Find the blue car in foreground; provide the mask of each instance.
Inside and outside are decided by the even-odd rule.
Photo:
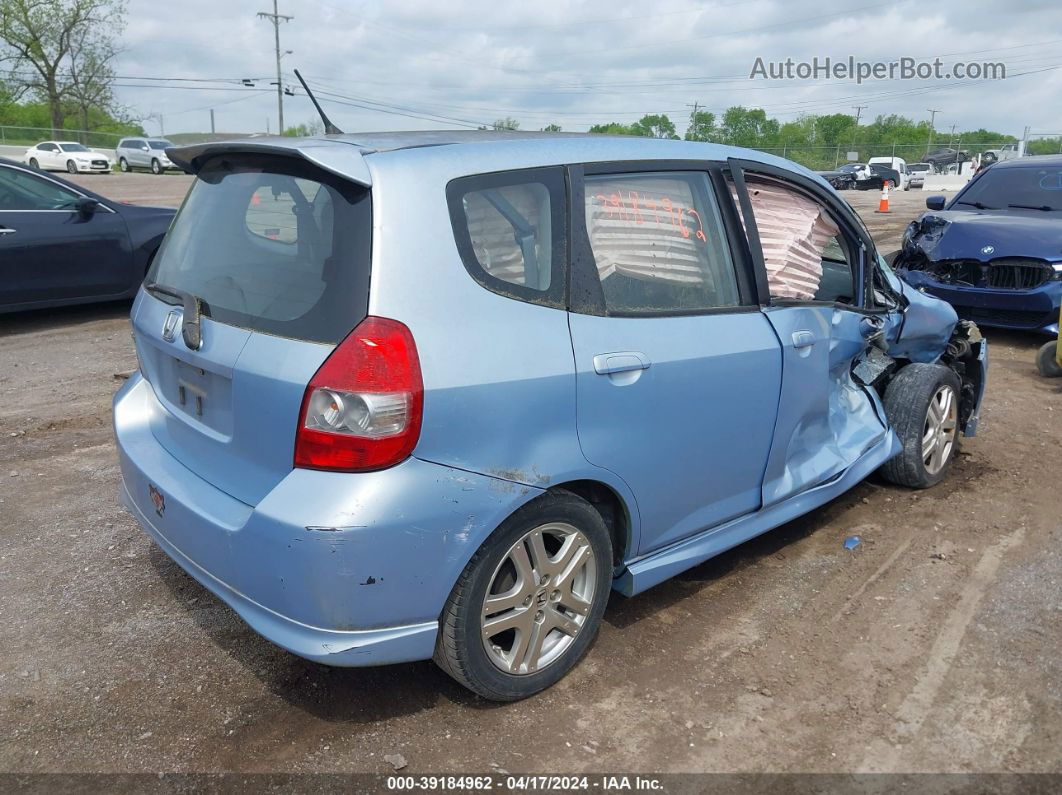
[[[900,276],[915,288],[949,301],[963,318],[974,320],[980,325],[1024,330],[1057,335],[1062,291],[1062,156],[1037,156],[998,162],[977,175],[948,203],[943,196],[927,197],[929,211],[911,223],[904,235],[902,250],[894,263]]]
[[[134,303],[132,323],[140,367],[114,398],[114,419],[126,506],[166,553],[271,641],[303,657],[331,665],[365,666],[433,658],[458,681],[490,700],[518,700],[553,684],[578,662],[595,636],[611,590],[630,596],[831,500],[876,470],[895,483],[925,489],[946,477],[961,434],[975,433],[985,381],[987,344],[948,304],[905,286],[888,268],[857,215],[822,178],[790,162],[762,153],[691,142],[487,131],[344,135],[202,144],[170,150],[171,159],[197,177]]]

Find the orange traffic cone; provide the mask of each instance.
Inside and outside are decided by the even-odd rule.
[[[874,212],[881,213],[890,213],[889,204],[889,180],[883,180],[883,187],[879,202],[879,208]]]

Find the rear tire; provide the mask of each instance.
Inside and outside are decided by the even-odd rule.
[[[610,534],[599,513],[586,501],[564,490],[545,494],[515,512],[487,539],[464,569],[443,610],[434,661],[459,683],[488,700],[506,702],[526,698],[558,682],[582,657],[598,632],[609,594],[612,577],[612,547]]]
[[[124,157],[119,159],[119,167],[121,172],[127,173],[131,170],[127,160]]]
[[[883,465],[880,471],[884,478],[896,484],[919,489],[929,488],[943,480],[950,470],[958,445],[958,404],[961,386],[957,375],[944,365],[912,363],[901,369],[887,387],[883,401],[886,414],[902,445],[901,453]]]
[[[1062,368],[1057,361],[1058,341],[1054,340],[1044,344],[1038,351],[1036,361],[1038,371],[1041,376],[1049,378],[1053,378],[1062,377]]]
[[[40,170],[39,163],[36,158],[31,158],[29,162],[30,167],[36,170]]]
[[[78,170],[76,164],[73,160],[68,160],[66,164],[66,169],[69,174],[76,174]]]
[[[163,170],[160,163],[157,159],[153,159],[151,163],[151,172],[156,175],[159,175],[163,173]]]

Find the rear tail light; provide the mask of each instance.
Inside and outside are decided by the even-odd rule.
[[[419,437],[422,416],[423,390],[419,361],[414,340],[408,328],[398,321],[371,316],[366,318],[342,341],[321,366],[308,385],[303,399],[295,445],[294,466],[301,468],[349,472],[373,471],[393,466],[410,455]]]

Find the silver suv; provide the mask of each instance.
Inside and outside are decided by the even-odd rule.
[[[137,168],[145,168],[156,174],[162,174],[166,169],[179,170],[178,166],[170,161],[165,150],[174,146],[171,142],[165,139],[141,138],[124,138],[117,144],[116,151],[121,172],[129,172]]]

